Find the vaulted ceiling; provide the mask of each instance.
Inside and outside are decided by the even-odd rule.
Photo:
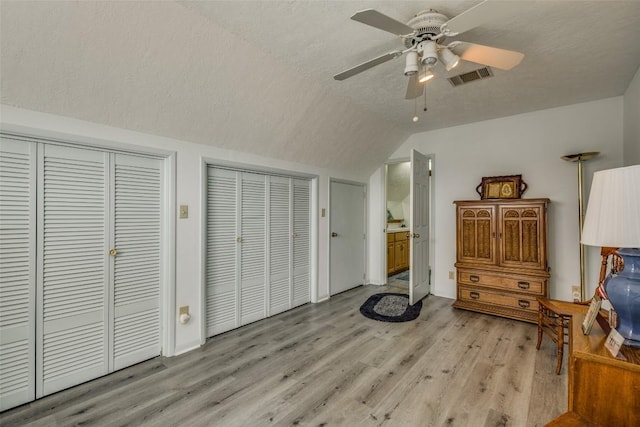
[[[67,116],[108,125],[328,168],[365,174],[375,169],[412,133],[603,98],[622,95],[640,65],[640,1],[521,1],[517,13],[488,23],[453,38],[525,53],[522,63],[509,71],[494,69],[491,78],[452,88],[446,77],[480,67],[467,61],[451,72],[436,67],[436,79],[426,87],[427,113],[422,112],[424,97],[417,103],[405,100],[404,58],[393,60],[338,83],[332,76],[347,68],[403,46],[399,37],[348,19],[357,10],[373,8],[404,23],[420,11],[431,8],[453,18],[481,1],[327,1],[29,2],[0,1],[0,101],[4,104]],[[421,121],[411,122],[416,106]]]

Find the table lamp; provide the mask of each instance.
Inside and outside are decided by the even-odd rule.
[[[617,330],[625,339],[625,344],[640,348],[640,165],[631,166],[599,171],[594,173],[582,234],[581,242],[586,245],[621,248],[617,251],[623,259],[624,267],[618,274],[610,274],[605,280],[604,286],[611,304],[617,313],[619,322]]]

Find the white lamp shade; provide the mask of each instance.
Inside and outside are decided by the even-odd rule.
[[[640,165],[624,167],[600,171],[594,173],[582,234],[581,243],[593,246],[623,248],[640,248]]]

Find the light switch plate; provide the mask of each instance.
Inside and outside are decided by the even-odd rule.
[[[180,205],[180,214],[179,214],[181,219],[185,219],[188,218],[188,205]]]

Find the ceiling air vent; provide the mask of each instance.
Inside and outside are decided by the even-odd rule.
[[[454,87],[469,83],[478,80],[488,78],[493,76],[492,70],[488,67],[484,67],[479,69],[469,72],[448,78],[449,81]]]

